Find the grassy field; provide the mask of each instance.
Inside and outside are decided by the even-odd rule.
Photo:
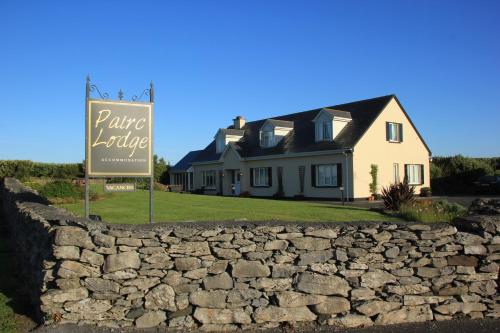
[[[198,221],[231,221],[238,220],[261,221],[273,220],[286,221],[331,221],[335,222],[346,221],[395,221],[395,218],[386,216],[376,212],[360,208],[345,207],[309,202],[230,197],[184,194],[156,191],[154,200],[155,220],[159,222]],[[91,202],[91,214],[97,214],[102,216],[103,220],[115,223],[124,223],[128,224],[146,222],[148,218],[148,191],[138,190],[134,192],[117,193],[99,200]],[[79,215],[83,213],[83,202],[57,205]]]

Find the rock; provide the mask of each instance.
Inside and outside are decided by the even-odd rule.
[[[375,270],[364,273],[361,277],[361,286],[371,288],[378,288],[383,286],[389,283],[394,283],[397,281],[394,275],[382,270]]]
[[[357,311],[367,316],[371,317],[378,314],[382,313],[386,313],[393,310],[400,308],[402,304],[398,302],[394,302],[386,301],[375,300],[375,301],[366,302],[356,308]]]
[[[396,246],[385,251],[385,256],[388,258],[395,258],[399,255],[400,251],[400,249]]]
[[[285,291],[276,293],[278,304],[281,307],[287,308],[292,307],[301,307],[321,303],[326,301],[328,297],[327,296],[306,294],[293,291]]]
[[[431,278],[436,277],[441,275],[440,273],[440,269],[432,267],[419,267],[417,271],[417,275],[421,277],[427,278]]]
[[[233,332],[238,330],[240,328],[236,325],[232,324],[205,324],[200,327],[201,332],[202,331],[207,332]]]
[[[447,258],[448,262],[448,265],[457,266],[470,266],[474,267],[478,266],[478,260],[476,257],[470,256],[452,256]]]
[[[175,258],[175,267],[177,270],[184,271],[188,271],[200,268],[201,266],[201,260],[197,258],[193,257],[188,257],[186,258]]]
[[[251,286],[256,289],[260,290],[271,291],[283,291],[289,289],[291,289],[292,283],[292,279],[290,278],[260,278],[250,284],[252,285]]]
[[[133,319],[131,320],[138,318],[142,316],[145,312],[144,308],[140,307],[139,308],[135,308],[129,311],[126,316],[127,319]]]
[[[173,267],[173,264],[171,258],[168,254],[160,252],[158,252],[150,255],[145,258],[144,261],[153,265],[155,266],[153,267],[164,269],[168,269]]]
[[[177,311],[177,307],[175,301],[175,293],[172,287],[166,284],[160,284],[149,291],[145,296],[145,301],[144,305],[146,309],[159,310],[166,310],[172,312]]]
[[[136,319],[135,324],[137,328],[149,328],[158,326],[166,320],[166,315],[164,311],[152,311],[146,313],[140,317]]]
[[[207,239],[210,242],[230,242],[234,237],[234,235],[232,234],[223,234],[219,235],[213,236]]]
[[[230,324],[234,323],[245,324],[250,324],[252,321],[249,315],[242,309],[220,309],[200,308],[196,308],[193,316],[199,321],[204,324]]]
[[[194,305],[198,306],[202,308],[215,308],[222,309],[226,307],[227,291],[221,290],[210,291],[200,290],[201,291],[196,291],[190,294],[189,299],[190,303]]]
[[[126,281],[123,284],[123,286],[133,286],[137,287],[140,291],[145,291],[159,284],[160,280],[158,277],[140,277],[138,278]]]
[[[434,310],[437,312],[445,315],[450,314],[454,314],[458,312],[463,312],[461,313],[467,314],[471,312],[479,312],[486,311],[487,309],[486,305],[481,303],[464,303],[459,302],[455,303],[452,303],[444,305],[437,306]]]
[[[329,260],[333,257],[333,250],[323,250],[319,251],[311,251],[306,253],[302,253],[300,256],[300,261],[299,259],[298,265],[309,265],[315,263],[323,263]]]
[[[421,294],[426,293],[430,291],[430,288],[426,286],[418,284],[414,284],[412,285],[391,285],[387,286],[387,291],[390,293],[399,295],[416,294]]]
[[[367,288],[360,288],[356,289],[353,289],[351,292],[351,299],[354,300],[370,300],[375,298],[375,291],[371,289]]]
[[[134,270],[130,269],[126,269],[126,270],[117,271],[112,273],[105,274],[104,273],[103,278],[119,281],[117,280],[125,280],[132,279],[136,277],[137,277],[137,272]]]
[[[242,255],[239,251],[232,249],[219,248],[215,248],[214,251],[216,253],[217,257],[225,259],[237,259],[242,257]]]
[[[382,232],[375,234],[372,235],[372,236],[377,242],[382,243],[389,241],[392,237],[392,235],[390,232],[386,231],[382,231]]]
[[[289,240],[303,237],[304,235],[301,233],[297,232],[293,232],[291,233],[287,233],[277,234],[277,237],[278,239]]]
[[[116,245],[124,245],[132,247],[140,247],[142,246],[142,242],[140,239],[130,238],[117,238],[116,241]]]
[[[104,261],[104,257],[102,255],[86,249],[85,248],[82,252],[80,260],[81,262],[88,263],[95,266],[99,266],[103,265]]]
[[[465,245],[464,248],[464,253],[467,255],[486,255],[488,252],[485,246],[481,245]]]
[[[483,244],[487,242],[487,240],[477,235],[465,232],[458,232],[456,236],[456,241],[460,244],[469,246],[470,245],[479,245]]]
[[[72,278],[70,279],[57,279],[56,282],[57,287],[60,289],[66,290],[67,289],[74,289],[79,288],[81,287],[79,278]]]
[[[311,271],[326,275],[332,275],[336,273],[337,271],[337,267],[335,264],[323,263],[313,263],[309,266]]]
[[[86,316],[94,314],[100,314],[112,308],[110,301],[101,300],[97,300],[88,298],[82,300],[76,301],[70,301],[65,303],[64,308],[66,311],[80,313],[84,313]]]
[[[100,275],[100,269],[95,267],[90,266],[74,261],[63,261],[57,273],[61,278],[67,278],[90,277],[96,277]]]
[[[119,284],[113,281],[100,278],[86,278],[84,282],[84,285],[90,290],[94,292],[98,292],[102,293],[107,292],[111,292],[118,293],[120,288]]]
[[[316,315],[310,311],[308,307],[304,306],[305,307],[284,308],[273,306],[269,306],[262,308],[258,308],[255,310],[253,315],[254,319],[257,323],[274,322],[291,322],[312,321],[316,320]]]
[[[54,241],[56,245],[63,246],[75,246],[88,249],[92,249],[95,247],[87,231],[80,227],[65,226],[61,226],[56,229],[55,237]]]
[[[405,295],[404,298],[404,304],[405,306],[412,305],[435,304],[441,303],[445,301],[455,299],[451,296],[421,296],[409,295]]]
[[[329,229],[318,229],[314,230],[306,231],[305,235],[308,236],[331,239],[336,238],[337,238],[338,234],[337,230]]]
[[[389,312],[380,314],[377,318],[375,323],[384,325],[406,323],[431,321],[433,318],[433,314],[431,309],[429,305],[421,305],[417,306],[404,306],[403,308]]]
[[[236,264],[232,264],[232,276],[237,278],[258,277],[266,277],[270,275],[270,270],[268,266],[264,265],[257,261],[237,260]]]
[[[348,293],[351,288],[347,281],[337,276],[326,276],[309,272],[305,272],[300,274],[296,287],[296,289],[307,293],[323,295],[338,295],[346,297],[348,296]]]
[[[226,272],[223,273],[218,275],[212,276],[208,276],[203,279],[203,282],[204,288],[208,290],[213,289],[232,289],[233,287],[233,280],[230,275]]]
[[[74,246],[54,246],[54,248],[53,253],[54,257],[61,259],[78,260],[80,257],[80,250],[78,247]]]
[[[463,295],[468,293],[468,287],[466,286],[461,286],[459,287],[450,287],[444,288],[439,290],[438,293],[441,296],[452,296]]]
[[[169,250],[170,253],[177,253],[185,255],[196,256],[196,257],[201,256],[209,255],[211,254],[208,242],[184,242],[177,244],[172,244]]]
[[[272,240],[274,241],[269,241],[265,243],[264,248],[264,250],[268,251],[269,250],[286,250],[288,246],[288,242],[285,240]]]
[[[113,248],[115,245],[116,238],[112,236],[106,235],[99,233],[94,236],[94,242],[99,246],[105,247],[108,248]]]
[[[301,237],[303,238],[298,238],[292,239],[290,240],[295,248],[302,250],[309,250],[313,251],[324,250],[330,248],[331,248],[331,243],[329,239],[310,237]]]
[[[63,303],[69,301],[75,301],[84,299],[88,297],[88,292],[86,288],[80,287],[73,289],[61,290],[53,289],[49,291],[41,296],[41,304],[48,305],[54,303]]]
[[[208,268],[208,273],[213,274],[218,274],[222,273],[226,271],[229,260],[219,260],[215,262]]]
[[[141,261],[137,252],[133,251],[125,252],[117,254],[107,255],[104,266],[104,272],[107,273],[128,269],[128,268],[137,269],[141,267]]]
[[[347,312],[351,309],[350,302],[346,298],[338,297],[328,297],[325,301],[318,304],[312,306],[312,310],[317,314],[321,314],[328,315]]]
[[[368,327],[373,325],[373,321],[368,317],[360,315],[352,314],[348,314],[347,316],[341,317],[332,318],[328,320],[328,325],[335,326],[342,328]]]
[[[194,270],[185,272],[183,275],[185,277],[191,279],[196,280],[204,278],[207,274],[207,268],[200,268]]]
[[[297,266],[296,266],[292,264],[276,264],[272,266],[272,277],[275,278],[281,278],[292,277],[298,270]]]

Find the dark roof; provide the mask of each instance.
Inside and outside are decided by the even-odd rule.
[[[232,145],[243,158],[288,153],[294,153],[351,148],[355,145],[390,101],[393,97],[400,104],[395,95],[388,95],[375,98],[348,103],[296,113],[271,118],[269,119],[293,122],[293,129],[275,147],[263,148],[259,146],[259,130],[268,119],[247,122],[244,127],[245,134],[241,140]],[[313,120],[322,109],[331,112],[337,112],[337,116],[345,116],[349,114],[352,120],[346,125],[332,142],[315,142],[315,129]],[[198,156],[195,162],[214,161],[220,158],[215,149],[215,141],[212,141]],[[418,134],[425,146],[430,151],[421,136]],[[404,114],[410,119],[402,107]],[[417,132],[416,127],[410,122]]]
[[[202,150],[195,150],[197,151],[192,151],[188,153],[176,164],[171,168],[171,171],[177,172],[181,172],[185,171],[191,167],[191,164],[197,157]]]
[[[240,130],[232,128],[222,128],[218,130],[225,134],[232,135],[236,135],[240,136],[244,135],[244,130]]]
[[[274,119],[267,119],[267,123],[268,122],[274,126],[280,127],[293,128],[294,123],[292,122],[294,121],[289,121]]]

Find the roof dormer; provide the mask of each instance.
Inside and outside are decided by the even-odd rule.
[[[275,147],[293,128],[293,122],[289,121],[272,119],[267,119],[264,123],[260,129],[259,136],[260,146],[264,148]]]
[[[234,129],[222,128],[220,129],[219,129],[214,138],[215,139],[216,147],[216,153],[222,153],[229,142],[236,142],[240,140],[243,136],[244,134],[244,130],[240,129]]]
[[[335,138],[350,121],[352,120],[349,112],[345,111],[336,110],[328,108],[321,109],[313,120],[315,124],[315,142],[324,141],[333,141]]]

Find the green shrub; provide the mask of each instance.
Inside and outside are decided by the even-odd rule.
[[[426,223],[439,222],[451,222],[455,219],[466,214],[466,208],[456,203],[450,203],[445,200],[437,201],[423,200],[407,204],[403,204],[400,208],[398,215],[408,221],[413,221]]]
[[[64,199],[68,198],[75,199],[80,199],[82,196],[82,189],[78,186],[68,181],[56,180],[46,184],[40,189],[39,194],[47,198],[55,198]]]
[[[385,208],[394,211],[399,211],[401,205],[410,203],[414,201],[414,187],[408,185],[406,180],[403,182],[395,183],[390,185],[386,188],[382,188],[382,199],[384,203]]]
[[[378,173],[378,165],[374,164],[372,164],[370,173],[371,175],[372,181],[369,185],[370,191],[372,195],[376,195],[378,191],[378,177],[377,179]]]
[[[0,160],[0,178],[9,177],[14,177],[20,180],[25,180],[31,177],[44,178],[51,177],[49,178],[66,179],[80,178],[84,177],[83,167],[81,163],[67,163],[63,164],[53,163],[46,163],[34,162],[27,160]]]
[[[33,162],[28,160],[0,160],[0,179],[3,179],[5,177],[14,177],[20,180],[24,180],[30,177],[32,170],[33,166]]]

